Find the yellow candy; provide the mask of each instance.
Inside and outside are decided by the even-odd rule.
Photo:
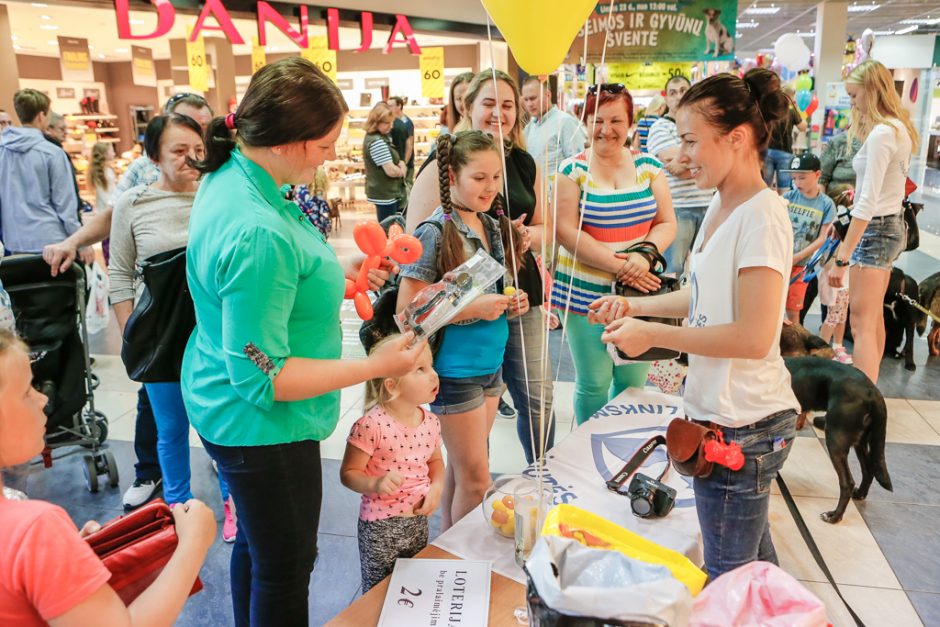
[[[516,288],[512,286],[508,286],[504,288],[503,294],[507,296],[512,296],[516,293]]]

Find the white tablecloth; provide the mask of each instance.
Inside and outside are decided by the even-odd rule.
[[[646,440],[658,434],[664,435],[669,421],[684,414],[681,398],[648,390],[628,389],[609,403],[586,423],[578,427],[546,454],[545,480],[553,489],[555,502],[572,504],[602,516],[651,540],[685,555],[699,567],[704,563],[701,535],[695,509],[691,478],[682,477],[672,468],[662,481],[677,490],[676,506],[665,519],[642,520],[632,514],[628,498],[608,491],[605,482],[618,472]],[[477,508],[436,539],[434,545],[464,559],[491,561],[496,572],[525,584],[524,572],[514,563],[513,540],[498,535]],[[640,471],[655,478],[662,471],[666,458],[665,447],[656,448]],[[531,466],[521,473],[534,478],[536,470]]]

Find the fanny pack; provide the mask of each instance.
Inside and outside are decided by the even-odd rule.
[[[717,428],[711,423],[705,426],[683,418],[674,418],[667,427],[666,441],[667,453],[675,469],[682,475],[703,478],[708,477],[713,470],[714,462],[707,460],[705,455],[704,448],[707,441],[717,439]]]

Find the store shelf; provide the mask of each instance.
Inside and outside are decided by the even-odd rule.
[[[67,114],[65,117],[69,120],[80,121],[109,120],[114,120],[118,119],[116,115],[106,114],[80,115]]]

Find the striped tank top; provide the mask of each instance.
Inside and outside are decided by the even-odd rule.
[[[578,185],[581,197],[580,208],[583,215],[582,230],[614,251],[623,250],[629,243],[647,236],[657,212],[657,205],[650,186],[662,169],[661,163],[650,155],[633,152],[637,183],[633,187],[621,189],[609,189],[596,186],[588,173],[587,155],[583,152],[564,161],[559,167],[559,174],[567,177]],[[589,304],[601,296],[612,294],[615,275],[579,262],[565,247],[560,247],[558,255],[551,296],[552,306],[563,310],[569,307],[572,314],[587,315]]]

